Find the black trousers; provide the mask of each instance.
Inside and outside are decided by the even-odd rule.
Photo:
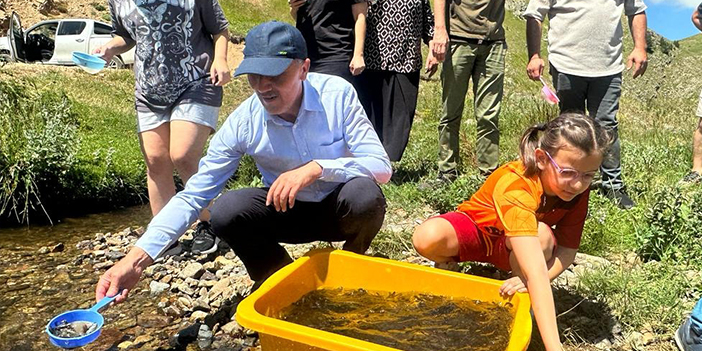
[[[408,142],[417,103],[420,72],[403,73],[375,70],[365,70],[357,79],[357,89],[360,100],[386,151],[391,161],[400,161]]]
[[[224,193],[211,207],[211,223],[215,234],[229,245],[244,264],[252,280],[260,283],[276,271],[293,261],[287,252],[279,243],[295,244],[316,241],[345,241],[343,248],[356,253],[364,253],[379,230],[384,219],[386,204],[381,189],[371,178],[355,178],[342,185],[320,202],[305,202],[296,200],[293,208],[283,212],[277,212],[274,207],[265,205],[268,188],[245,188]]]
[[[317,61],[311,62],[310,68],[310,72],[320,73],[338,76],[343,78],[353,85],[357,90],[356,83],[356,77],[352,75],[349,68],[350,60],[346,61]]]

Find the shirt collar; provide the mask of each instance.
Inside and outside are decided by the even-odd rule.
[[[300,118],[304,111],[314,112],[315,111],[323,111],[323,106],[319,94],[315,88],[311,85],[308,79],[303,80],[303,100],[300,107],[300,110],[297,117]],[[290,123],[277,116],[269,114],[264,108],[263,110],[266,121],[270,121],[279,125],[289,125]]]

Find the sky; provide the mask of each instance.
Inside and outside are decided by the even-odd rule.
[[[673,40],[678,40],[700,33],[694,26],[690,19],[692,14],[695,9],[702,1],[702,0],[643,0],[648,7],[647,11],[648,27],[667,38]]]

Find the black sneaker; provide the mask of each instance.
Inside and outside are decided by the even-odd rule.
[[[172,256],[178,256],[182,254],[183,253],[183,249],[179,241],[176,241],[176,242],[172,244],[159,256],[157,258],[154,262],[157,263],[163,262],[165,258]]]
[[[689,318],[679,327],[674,336],[676,344],[681,351],[693,351],[702,350],[702,338],[696,335],[694,331],[692,331],[690,326],[691,322]]]
[[[202,254],[208,254],[216,251],[219,240],[214,234],[209,222],[200,221],[197,226],[194,233],[191,251],[192,253],[197,255]]]
[[[700,182],[702,180],[702,176],[699,172],[693,171],[691,171],[681,179],[680,182],[681,185],[689,185]]]
[[[635,202],[631,199],[624,188],[616,189],[610,189],[600,188],[600,190],[603,194],[603,195],[611,200],[621,209],[627,210],[632,208],[635,206]]]

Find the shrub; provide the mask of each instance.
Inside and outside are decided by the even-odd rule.
[[[71,103],[65,94],[61,94],[43,91],[39,92],[16,83],[0,81],[0,128],[3,132],[0,137],[0,215],[4,217],[13,216],[19,222],[27,222],[31,213],[42,212],[48,217],[48,213],[45,205],[51,198],[59,199],[66,195],[65,190],[71,187],[72,170],[76,162],[76,152],[79,141],[77,134],[78,121],[71,108]]]

